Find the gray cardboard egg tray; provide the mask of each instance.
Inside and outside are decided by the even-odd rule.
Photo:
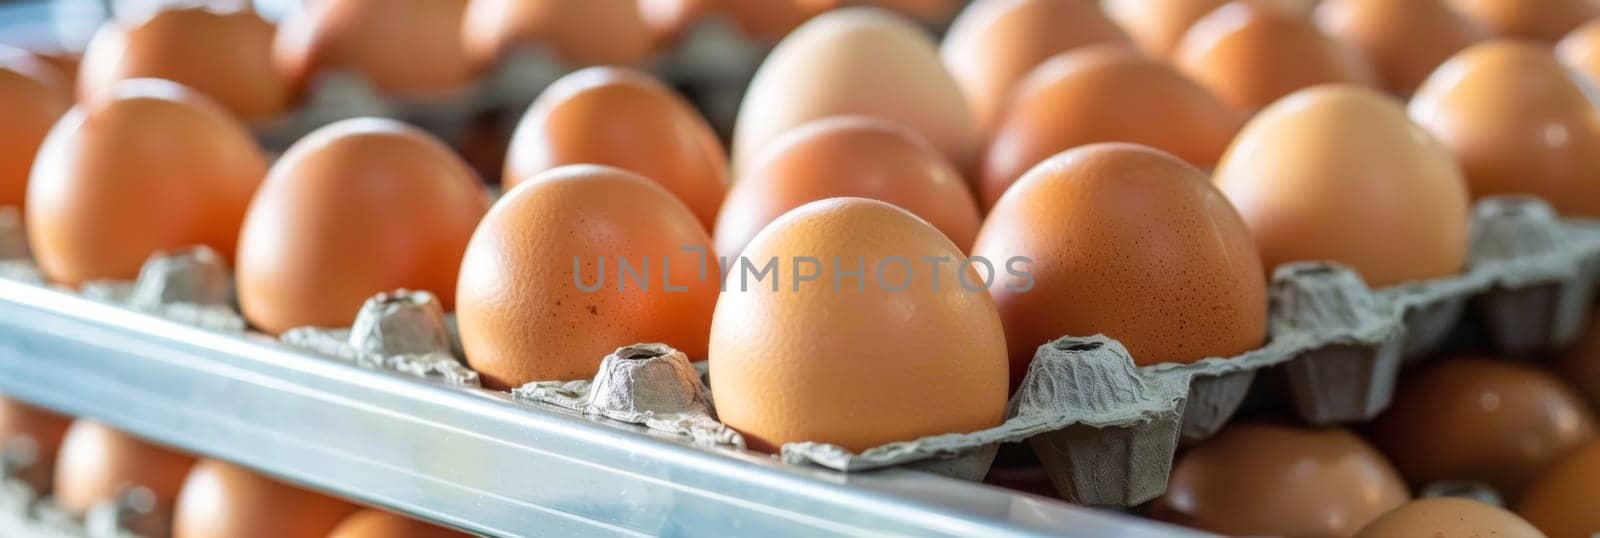
[[[114,498],[94,505],[82,518],[72,515],[35,489],[32,484],[39,483],[41,474],[48,475],[53,470],[36,463],[36,444],[32,438],[7,439],[0,447],[0,536],[46,538],[130,538],[167,536],[170,522],[163,516],[155,513],[155,496],[150,490],[139,486],[128,487]]]

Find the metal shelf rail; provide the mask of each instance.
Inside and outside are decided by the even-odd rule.
[[[89,417],[184,450],[230,460],[311,487],[491,536],[615,534],[745,536],[768,537],[821,534],[1135,536],[1188,535],[1183,530],[1022,493],[905,470],[846,475],[824,470],[787,466],[760,455],[694,446],[629,427],[519,404],[496,392],[448,387],[302,353],[260,336],[241,337],[206,331],[24,283],[0,280],[0,393],[70,414]]]

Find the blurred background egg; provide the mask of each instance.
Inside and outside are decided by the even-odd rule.
[[[1213,179],[1248,223],[1268,272],[1283,264],[1298,261],[1334,261],[1355,270],[1370,286],[1377,287],[1458,274],[1466,264],[1470,207],[1466,185],[1460,169],[1445,149],[1409,120],[1400,102],[1365,87],[1334,85],[1302,90],[1268,107],[1247,123],[1221,160]]]
[[[658,185],[632,172],[598,165],[572,165],[552,169],[528,179],[501,198],[478,226],[465,253],[457,289],[460,335],[468,364],[480,373],[486,387],[506,389],[534,381],[587,379],[594,376],[603,357],[620,347],[637,343],[665,343],[696,359],[705,358],[708,329],[718,290],[717,270],[708,234],[687,207]]]
[[[1226,357],[1261,347],[1266,335],[1266,280],[1245,223],[1199,170],[1166,153],[1132,144],[1097,144],[1063,152],[1032,169],[994,206],[980,232],[972,253],[998,265],[1017,256],[1027,256],[1026,280],[1008,273],[994,280],[990,290],[1005,322],[1013,383],[1019,383],[1038,347],[1059,337],[1103,334],[1121,342],[1139,365],[1192,361],[1215,356]]]
[[[1047,60],[1020,82],[984,154],[978,183],[981,201],[988,208],[1030,168],[1058,152],[1096,142],[1130,142],[1157,148],[1204,169],[1214,166],[1240,126],[1243,116],[1164,62],[1123,47],[1099,46],[1078,49]]]
[[[1442,497],[1416,500],[1379,517],[1359,532],[1356,538],[1399,538],[1465,536],[1491,536],[1497,538],[1543,538],[1543,534],[1522,518],[1502,508],[1467,499]]]
[[[1016,83],[1041,62],[1059,53],[1083,46],[1099,44],[1131,45],[1129,38],[1101,12],[1095,0],[977,0],[962,11],[943,40],[940,51],[945,66],[961,88],[977,128],[984,133],[990,132],[1002,113]]]
[[[193,467],[184,480],[174,515],[173,538],[228,538],[251,537],[294,538],[325,538],[347,515],[357,511],[356,507],[343,501],[288,485],[231,464],[215,460],[202,460]]]
[[[266,170],[265,158],[244,126],[211,100],[173,82],[150,79],[126,80],[76,106],[59,121],[41,145],[28,182],[26,222],[30,246],[43,273],[52,280],[69,286],[96,279],[132,279],[146,260],[155,252],[204,245],[230,260],[247,203]]]
[[[159,78],[178,82],[209,96],[243,121],[256,122],[271,119],[281,114],[289,106],[290,90],[286,80],[275,70],[272,55],[275,27],[249,9],[225,11],[201,7],[161,9],[145,19],[126,21],[113,20],[103,24],[84,52],[78,80],[78,96],[86,99],[122,80],[134,78]]]
[[[1165,494],[1151,505],[1152,517],[1206,531],[1234,535],[1311,536],[1350,536],[1375,519],[1412,499],[1403,482],[1383,456],[1347,430],[1336,428],[1308,428],[1253,422],[1234,422],[1206,441],[1178,457]]]
[[[1600,2],[1593,0],[1450,0],[1453,7],[1484,25],[1499,37],[1538,40],[1553,42],[1585,22],[1600,16]]]
[[[892,10],[915,18],[926,23],[938,25],[946,22],[962,6],[966,4],[967,0],[855,0],[855,3],[870,5]]]
[[[772,43],[776,42],[813,17],[838,6],[841,0],[711,0],[717,3],[719,10],[730,17],[734,24],[749,38],[759,42]]]
[[[1385,88],[1397,94],[1410,95],[1433,70],[1459,51],[1487,37],[1487,31],[1472,20],[1450,8],[1446,0],[1322,0],[1315,14],[1315,21],[1322,30],[1360,51],[1374,67]]]
[[[81,516],[99,504],[115,502],[131,488],[143,488],[153,495],[154,504],[152,512],[139,518],[129,530],[157,536],[166,534],[174,504],[185,476],[195,461],[193,457],[158,446],[92,421],[81,419],[74,421],[62,440],[55,470],[53,499],[57,505],[74,515]]]
[[[1004,334],[994,304],[981,285],[984,277],[949,239],[925,221],[888,203],[858,198],[834,198],[808,203],[781,216],[755,237],[742,256],[755,265],[777,264],[772,290],[766,282],[751,282],[744,271],[731,275],[717,302],[711,329],[709,375],[719,419],[742,434],[752,449],[775,453],[784,443],[812,441],[835,444],[856,452],[883,444],[937,434],[970,432],[1000,425],[1006,406],[1008,376]],[[944,263],[925,262],[927,257],[944,258]]]
[[[335,73],[359,76],[381,94],[392,98],[426,100],[458,94],[471,79],[472,72],[463,43],[463,22],[468,0],[315,0],[295,9],[282,21],[274,45],[274,61],[280,71],[298,91],[308,91],[324,74]]]
[[[372,509],[363,509],[344,518],[341,523],[328,534],[327,538],[465,538],[467,535],[385,511]]]
[[[1591,86],[1600,85],[1600,18],[1579,27],[1562,39],[1557,45],[1555,49],[1559,59]]]
[[[964,251],[970,247],[982,219],[972,195],[959,172],[933,147],[911,130],[880,119],[858,116],[838,116],[804,124],[776,139],[744,173],[729,194],[715,229],[716,253],[733,260],[759,231],[783,214],[809,202],[835,197],[852,196],[887,201],[926,219]]]
[[[469,0],[463,33],[465,49],[473,64],[480,70],[489,68],[520,49],[540,49],[553,53],[557,60],[574,67],[597,65],[630,65],[639,63],[653,51],[653,37],[641,8],[642,4],[667,4],[659,1],[621,0]]]
[[[72,104],[69,82],[59,70],[24,50],[0,46],[0,118],[5,118],[0,123],[0,207],[23,208],[27,182],[37,152],[51,128]]]
[[[64,436],[71,422],[70,418],[0,395],[0,457],[17,458],[27,455],[26,461],[12,461],[8,463],[28,463],[14,478],[33,488],[35,493],[44,494],[50,491],[56,458]]]
[[[1324,34],[1308,19],[1270,2],[1239,0],[1215,9],[1195,23],[1186,33],[1177,50],[1174,61],[1181,70],[1239,110],[1253,112],[1299,89],[1324,83],[1346,83],[1376,85],[1376,73],[1360,54]]]
[[[1559,354],[1553,363],[1556,372],[1564,379],[1571,383],[1588,402],[1596,413],[1600,413],[1600,316],[1595,316],[1591,320],[1587,330],[1570,348]]]
[[[1459,160],[1475,197],[1525,193],[1541,197],[1563,213],[1580,216],[1600,216],[1600,182],[1595,174],[1600,168],[1600,115],[1574,73],[1565,68],[1547,46],[1525,41],[1496,40],[1478,44],[1459,53],[1434,72],[1412,98],[1409,111],[1412,118],[1439,139]]]
[[[436,139],[417,129],[395,121],[365,118],[332,123],[302,138],[274,165],[251,204],[239,234],[237,278],[240,309],[253,326],[272,335],[299,326],[348,327],[363,302],[373,295],[402,288],[433,293],[447,311],[452,307],[458,263],[473,229],[489,204],[477,178],[464,162]]]
[[[958,86],[941,64],[933,41],[923,30],[898,15],[872,8],[848,8],[821,15],[786,37],[772,52],[757,71],[740,106],[732,142],[733,164],[735,171],[756,157],[765,145],[793,127],[828,116],[854,114],[877,117],[901,124],[921,134],[962,171],[970,170],[976,155],[978,139]]]
[[[639,14],[644,24],[648,29],[657,48],[673,46],[712,10],[716,0],[635,0]]]
[[[1518,499],[1524,488],[1552,463],[1596,437],[1596,419],[1582,399],[1560,380],[1538,366],[1482,357],[1461,357],[1441,360],[1405,376],[1397,388],[1391,406],[1371,424],[1373,444],[1385,453],[1404,477],[1418,487],[1438,481],[1468,481],[1489,484],[1506,499]]]
[[[1533,482],[1517,506],[1517,513],[1550,537],[1573,537],[1592,536],[1600,527],[1600,510],[1595,509],[1595,500],[1600,498],[1600,439],[1578,448],[1550,467],[1537,481]]]
[[[711,229],[727,188],[727,160],[718,136],[687,100],[647,74],[618,68],[590,68],[570,74],[553,83],[528,110],[512,137],[502,180],[507,189],[546,170],[568,164],[601,164],[629,170],[658,183],[690,207],[704,227]]]
[[[1100,0],[1106,13],[1127,32],[1142,50],[1156,58],[1168,58],[1174,54],[1184,34],[1200,18],[1220,6],[1226,4],[1230,0]]]

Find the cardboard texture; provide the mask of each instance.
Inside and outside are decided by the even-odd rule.
[[[466,367],[458,357],[460,352],[453,330],[436,298],[430,293],[399,290],[391,293],[381,293],[367,300],[360,309],[351,328],[300,327],[285,332],[278,338],[285,344],[372,368],[390,370],[451,385],[477,387],[480,383],[478,373]]]

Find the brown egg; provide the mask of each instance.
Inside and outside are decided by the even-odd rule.
[[[1294,261],[1331,260],[1356,270],[1370,286],[1377,287],[1458,274],[1466,264],[1470,207],[1463,175],[1446,150],[1408,119],[1399,102],[1374,90],[1352,86],[1323,86],[1300,91],[1263,110],[1244,127],[1217,167],[1213,179],[1248,223],[1268,270]]]
[[[833,197],[853,196],[890,202],[928,220],[964,251],[971,247],[982,219],[972,195],[960,174],[943,156],[916,133],[884,120],[859,116],[840,116],[812,122],[792,130],[773,142],[734,186],[718,219],[715,236],[717,254],[734,259],[758,232],[783,214],[806,203]]]
[[[486,386],[503,390],[533,381],[587,379],[594,375],[602,358],[619,347],[637,343],[663,342],[696,359],[705,357],[708,329],[718,290],[709,237],[688,208],[655,183],[625,170],[595,165],[572,165],[547,170],[511,190],[495,204],[473,235],[466,252],[457,289],[460,334],[468,365],[479,371]]]
[[[445,538],[458,537],[465,538],[467,535],[380,510],[364,509],[345,517],[343,521],[327,535],[327,538]]]
[[[1600,18],[1576,29],[1561,40],[1555,49],[1559,59],[1591,85],[1600,85]]]
[[[1573,345],[1555,359],[1553,366],[1558,374],[1573,385],[1591,404],[1592,409],[1600,414],[1600,316],[1594,316],[1586,333]]]
[[[1016,84],[1036,66],[1056,54],[1079,47],[1098,44],[1131,45],[1131,41],[1100,9],[1094,0],[978,0],[965,9],[953,23],[941,46],[940,51],[944,64],[961,88],[980,132],[989,133],[999,120]]]
[[[0,207],[23,208],[26,186],[35,155],[50,129],[72,103],[66,80],[58,70],[26,51],[0,46],[0,118],[5,118],[0,124]]]
[[[134,78],[159,78],[179,82],[213,98],[237,117],[248,122],[270,119],[281,114],[289,104],[290,90],[286,81],[274,68],[272,53],[275,28],[252,10],[216,11],[202,7],[162,9],[146,19],[135,22],[110,21],[101,26],[84,53],[78,87],[79,98],[86,98],[102,91],[119,81]]]
[[[874,8],[849,8],[829,12],[803,25],[775,48],[757,71],[740,107],[733,138],[733,161],[735,170],[750,163],[768,143],[790,129],[823,117],[851,114],[871,116],[899,123],[923,135],[961,170],[969,170],[976,155],[978,139],[957,85],[941,64],[933,42],[919,27],[899,16]]]
[[[1394,402],[1372,423],[1372,439],[1411,483],[1419,486],[1445,480],[1482,482],[1495,488],[1504,497],[1514,499],[1553,462],[1596,437],[1596,419],[1578,395],[1556,377],[1534,365],[1481,357],[1461,357],[1439,362],[1405,376],[1395,393]]]
[[[1407,95],[1414,91],[1433,70],[1459,51],[1485,38],[1488,32],[1476,23],[1450,8],[1445,0],[1323,0],[1317,10],[1315,20],[1321,29],[1363,53],[1376,70],[1385,87],[1398,94]]]
[[[1036,166],[999,200],[984,223],[972,252],[998,265],[1021,255],[1032,260],[1018,267],[1030,275],[1025,279],[1010,273],[992,282],[990,290],[1005,322],[1013,383],[1020,381],[1039,346],[1065,335],[1085,336],[1103,334],[1121,342],[1140,365],[1230,356],[1260,347],[1266,337],[1266,280],[1245,223],[1199,170],[1159,150],[1128,144],[1093,144],[1062,153]]]
[[[1102,6],[1106,13],[1129,34],[1139,47],[1152,56],[1166,59],[1175,53],[1184,34],[1193,24],[1206,14],[1230,0],[1102,0]]]
[[[635,0],[638,6],[639,14],[645,26],[649,29],[656,48],[663,48],[673,45],[695,26],[712,8],[716,0]]]
[[[157,446],[92,421],[80,419],[73,422],[62,441],[55,470],[53,499],[57,505],[71,513],[81,516],[99,503],[113,502],[129,488],[142,487],[154,495],[155,509],[148,518],[136,524],[143,529],[165,529],[185,475],[195,461],[193,457]]]
[[[717,134],[686,99],[645,73],[617,68],[590,68],[570,74],[555,82],[535,101],[517,126],[508,151],[503,180],[507,190],[522,181],[550,169],[567,164],[601,164],[625,169],[657,182],[690,207],[698,220],[710,230],[727,188],[727,161]]]
[[[434,293],[446,310],[452,307],[459,260],[474,227],[487,209],[487,198],[469,167],[437,139],[419,130],[396,121],[366,118],[341,121],[319,129],[296,142],[272,168],[250,207],[240,234],[236,275],[240,307],[245,317],[258,329],[274,334],[299,326],[349,326],[362,303],[375,294],[402,288]]]
[[[1243,121],[1242,115],[1162,61],[1123,47],[1102,46],[1082,48],[1057,56],[1037,68],[1018,85],[1010,105],[988,145],[979,179],[979,193],[985,208],[990,206],[1031,167],[1059,152],[1094,142],[1128,142],[1151,146],[1205,169],[1214,166]]]
[[[343,501],[288,485],[239,467],[216,460],[204,460],[194,465],[184,482],[174,515],[173,538],[234,538],[238,537],[323,538],[358,508]]]
[[[1544,538],[1543,534],[1522,518],[1504,509],[1472,500],[1443,497],[1416,500],[1379,517],[1359,532],[1356,538],[1396,538],[1470,536],[1505,538]]]
[[[652,52],[654,38],[641,9],[641,0],[470,0],[462,36],[471,61],[478,69],[486,69],[521,47],[544,48],[568,65],[577,67],[595,65],[630,65],[639,63]]]
[[[961,6],[968,2],[961,0],[865,0],[866,4],[896,11],[916,18],[925,22],[937,24],[949,20]],[[862,0],[857,0],[858,4]]]
[[[1180,69],[1236,108],[1253,112],[1299,89],[1324,83],[1346,83],[1376,85],[1376,75],[1360,54],[1322,33],[1309,20],[1262,2],[1236,1],[1216,9],[1195,23],[1185,35],[1173,59]]]
[[[1543,198],[1563,213],[1600,217],[1600,181],[1595,172],[1600,166],[1600,116],[1573,73],[1563,67],[1548,47],[1528,42],[1498,40],[1478,44],[1458,54],[1433,73],[1411,100],[1410,116],[1447,146],[1460,162],[1475,197],[1529,193]]]
[[[71,422],[70,418],[0,395],[0,454],[6,453],[23,443],[32,448],[33,460],[28,468],[22,469],[20,475],[12,477],[21,480],[40,494],[49,492],[51,487],[51,476],[63,438]]]
[[[1237,422],[1177,458],[1166,494],[1151,505],[1152,517],[1211,532],[1235,535],[1317,536],[1350,536],[1383,514],[1410,501],[1410,493],[1387,461],[1358,437],[1341,428],[1303,428],[1263,423]]]
[[[25,49],[30,53],[59,71],[65,81],[63,87],[70,94],[73,90],[77,79],[83,51],[51,46],[36,46]]]
[[[757,235],[742,255],[752,266],[775,266],[770,285],[742,267],[728,276],[712,322],[709,370],[719,419],[742,434],[751,448],[774,453],[785,443],[811,441],[835,444],[853,451],[939,434],[975,431],[999,425],[1005,412],[1008,379],[1004,334],[994,304],[982,287],[984,276],[949,239],[926,222],[888,203],[858,198],[833,198],[807,204],[783,215]]]
[[[1498,37],[1541,40],[1553,42],[1585,22],[1600,16],[1600,4],[1593,0],[1451,0],[1452,7],[1486,26]]]
[[[757,41],[769,43],[776,42],[813,17],[838,6],[841,0],[710,0],[716,3],[717,7],[731,18],[734,24],[748,37]]]
[[[1536,481],[1531,484],[1522,500],[1517,506],[1518,513],[1543,532],[1554,538],[1575,537],[1588,537],[1600,531],[1600,510],[1595,509],[1595,500],[1600,498],[1600,441],[1591,441],[1554,464]]]
[[[30,247],[43,272],[54,281],[69,285],[97,279],[133,279],[149,256],[158,251],[205,245],[231,259],[245,207],[266,170],[266,161],[247,129],[211,100],[175,83],[151,79],[125,81],[76,106],[54,127],[41,146],[28,183],[26,223]]]
[[[467,0],[319,0],[292,11],[281,24],[274,47],[275,64],[297,89],[306,90],[322,75],[331,71],[360,75],[377,90],[387,96],[408,99],[433,99],[457,93],[471,80],[472,70],[463,43],[463,22],[467,6]]]

